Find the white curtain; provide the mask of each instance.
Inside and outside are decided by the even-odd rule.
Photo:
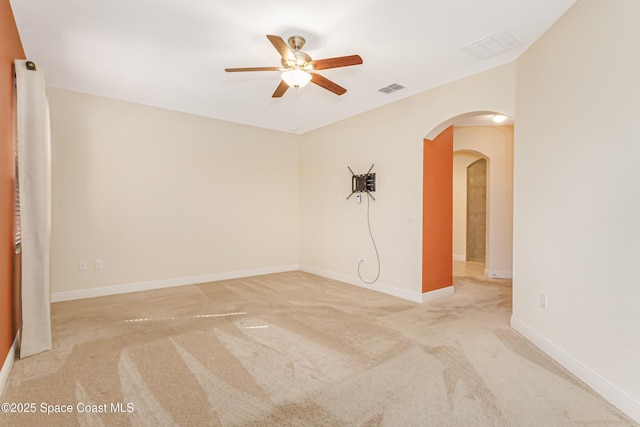
[[[21,291],[22,317],[20,351],[21,358],[52,349],[50,305],[50,241],[51,219],[51,168],[49,112],[45,89],[44,74],[31,62],[23,60],[15,60],[17,99],[16,100],[17,114],[18,168],[22,233],[22,278]]]

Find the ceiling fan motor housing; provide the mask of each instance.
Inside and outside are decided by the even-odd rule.
[[[282,58],[281,62],[283,66],[287,69],[313,70],[312,59],[309,55],[303,52],[298,51],[293,52],[295,59],[286,58]]]

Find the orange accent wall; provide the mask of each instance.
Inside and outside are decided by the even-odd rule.
[[[13,219],[14,177],[13,134],[14,108],[13,59],[25,59],[25,55],[12,12],[9,0],[0,0],[0,367],[6,358],[18,330],[17,313],[13,280]]]
[[[433,140],[424,139],[423,180],[423,230],[422,265],[422,289],[423,293],[451,286],[453,282],[452,240],[453,226],[453,125],[443,131]]]

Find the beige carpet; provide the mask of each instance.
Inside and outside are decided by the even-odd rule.
[[[293,272],[228,281],[53,304],[53,351],[15,362],[2,402],[35,403],[35,413],[0,414],[0,424],[8,426],[219,426],[576,426],[631,426],[631,421],[508,327],[511,310],[511,283],[456,277],[456,295],[429,303],[417,304],[305,273]],[[70,409],[72,413],[44,413],[45,404],[53,410]]]

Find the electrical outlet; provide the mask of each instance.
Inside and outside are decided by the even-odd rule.
[[[541,308],[546,309],[547,307],[547,294],[545,293],[541,293],[539,299],[540,306]]]
[[[230,257],[230,253],[229,249],[224,249],[223,252],[223,256],[224,258],[228,258]]]
[[[356,193],[355,198],[356,203],[360,204],[362,201],[362,194],[357,194]]]
[[[78,270],[82,272],[85,271],[87,271],[88,267],[88,262],[84,260],[80,260],[79,262],[78,260]]]
[[[103,263],[101,259],[95,259],[94,262],[94,268],[95,270],[99,270],[103,269]]]

